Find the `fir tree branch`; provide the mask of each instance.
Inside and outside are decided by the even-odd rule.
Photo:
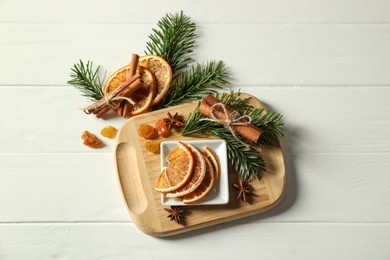
[[[254,119],[251,123],[262,130],[262,134],[259,140],[259,143],[269,145],[275,143],[279,137],[283,137],[285,129],[282,120],[282,115],[278,113],[270,111],[265,111],[262,109],[256,109],[247,114]]]
[[[154,54],[162,57],[171,65],[174,77],[181,70],[186,67],[192,60],[189,56],[193,51],[195,44],[196,32],[195,34],[196,27],[195,23],[191,22],[190,18],[181,11],[180,13],[170,14],[169,13],[159,20],[157,24],[158,29],[153,29],[153,34],[149,35],[150,40],[147,44],[147,49],[146,54]]]
[[[237,173],[241,176],[243,180],[248,181],[256,178],[261,180],[261,172],[265,170],[265,163],[260,153],[254,147],[247,147],[239,141],[224,127],[218,123],[210,121],[202,121],[202,119],[207,117],[200,113],[196,110],[190,114],[189,118],[186,121],[182,133],[183,136],[204,136],[210,134],[214,135],[221,139],[226,141],[228,150],[228,157]],[[239,137],[242,142],[246,141]]]
[[[221,124],[211,121],[203,120],[206,116],[198,112],[199,102],[197,107],[189,116],[185,123],[182,133],[183,136],[204,136],[210,134],[214,135],[227,142],[228,150],[228,156],[236,171],[242,176],[243,180],[250,180],[256,178],[261,179],[261,171],[265,170],[265,164],[261,154],[257,151],[254,143],[250,143],[242,137],[238,135],[238,140]],[[280,114],[273,112],[269,112],[262,109],[256,109],[249,104],[250,98],[242,98],[240,92],[234,95],[233,90],[229,93],[224,93],[217,95],[217,98],[241,114],[245,114],[253,118],[252,124],[260,128],[263,132],[259,142],[261,144],[271,144],[275,142],[279,136],[283,136],[284,130],[284,125]],[[239,141],[248,143],[251,146],[248,148]]]
[[[94,72],[93,67],[93,63],[89,60],[85,65],[81,59],[78,63],[74,64],[73,68],[71,68],[71,76],[70,74],[71,79],[67,83],[73,86],[81,92],[83,96],[87,97],[91,101],[96,101],[102,98],[104,95],[102,88],[104,79],[100,79],[99,72],[100,66],[98,66]]]
[[[234,92],[232,89],[230,92],[225,92],[217,94],[216,97],[223,103],[238,111],[241,114],[245,114],[245,113],[254,108],[249,104],[250,100],[250,97],[244,98],[241,97],[241,94],[240,89],[238,92]]]
[[[204,64],[193,64],[190,68],[183,70],[192,60],[190,56],[195,45],[196,29],[195,23],[191,22],[190,18],[181,12],[173,14],[167,14],[157,22],[157,27],[149,37],[150,41],[147,44],[147,49],[146,54],[153,54],[161,56],[170,63],[173,71],[174,78],[173,83],[164,99],[150,109],[154,110],[193,101],[202,98],[205,94],[214,93],[224,85],[227,84],[228,74],[223,62],[212,61]]]
[[[205,135],[210,134],[210,129],[220,128],[223,127],[219,123],[211,121],[201,120],[207,117],[199,112],[198,113],[198,108],[200,104],[200,101],[197,106],[193,112],[191,112],[188,118],[185,122],[184,127],[182,130],[182,135],[185,136],[201,136]]]
[[[228,157],[232,165],[235,170],[241,177],[243,181],[248,181],[252,180],[256,178],[260,180],[262,176],[261,177],[261,173],[266,169],[265,163],[260,153],[256,149],[251,146],[247,147],[239,141],[225,128],[220,128],[216,129],[211,129],[210,132],[219,138],[226,141]],[[244,140],[239,137],[242,142]]]
[[[204,64],[200,64],[198,63],[193,65],[189,68],[181,73],[174,81],[169,91],[163,100],[160,102],[159,107],[168,107],[189,102],[203,98],[206,94],[215,93],[225,85],[228,84],[228,72],[223,62],[221,61],[211,61]]]
[[[282,115],[278,113],[270,111],[266,111],[263,109],[257,109],[249,104],[251,98],[242,98],[239,90],[236,94],[232,91],[229,93],[223,93],[217,96],[223,103],[228,105],[238,112],[242,115],[249,115],[252,119],[252,124],[262,130],[262,134],[258,142],[261,144],[265,144],[267,145],[272,144],[280,137],[284,137],[284,124],[282,120]]]

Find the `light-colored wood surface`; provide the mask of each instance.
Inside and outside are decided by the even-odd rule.
[[[229,167],[229,203],[225,205],[191,206],[186,206],[187,215],[183,221],[183,225],[178,225],[167,218],[167,213],[164,209],[169,207],[161,205],[161,194],[154,189],[161,171],[160,155],[151,153],[145,149],[144,145],[147,140],[139,136],[138,129],[141,124],[154,125],[157,120],[166,117],[167,113],[178,113],[186,119],[197,106],[197,102],[194,102],[156,111],[131,118],[123,124],[118,133],[116,151],[116,161],[119,183],[125,203],[134,223],[145,233],[155,236],[169,236],[203,228],[267,211],[276,206],[282,199],[285,189],[285,167],[283,155],[280,145],[270,146],[261,146],[262,154],[267,168],[261,181],[255,180],[250,183],[256,196],[250,197],[250,203],[244,203],[236,200],[237,192],[231,187],[231,183],[237,183],[237,174],[232,167]],[[160,137],[157,141],[179,141],[194,140],[194,137],[185,137],[173,130],[171,135],[167,138]],[[243,98],[250,97],[250,103],[253,107],[267,109],[255,97],[242,93]]]
[[[390,161],[390,87],[390,2],[386,0],[285,0],[211,1],[147,0],[138,2],[89,0],[49,1],[1,0],[0,5],[0,85],[2,107],[0,114],[0,259],[172,259],[172,255],[185,254],[187,259],[211,258],[220,259],[389,259],[390,224],[390,177],[389,173]],[[141,232],[130,219],[117,185],[113,140],[104,139],[106,146],[98,151],[82,146],[80,136],[86,128],[97,134],[105,125],[122,126],[124,119],[98,120],[81,112],[80,108],[88,103],[75,89],[66,85],[71,67],[79,58],[92,60],[111,72],[128,63],[132,52],[142,53],[148,35],[158,19],[166,13],[183,10],[197,22],[199,37],[194,57],[198,60],[223,59],[232,73],[234,88],[253,95],[283,115],[288,130],[282,143],[286,164],[286,194],[280,204],[269,212],[164,239],[156,239]]]

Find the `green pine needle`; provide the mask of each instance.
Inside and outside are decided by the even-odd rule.
[[[244,145],[234,137],[232,135],[228,129],[224,128],[220,128],[216,129],[211,129],[210,132],[219,138],[226,141],[227,147],[227,151],[230,162],[235,170],[241,177],[243,181],[249,181],[255,179],[261,179],[261,174],[266,168],[265,163],[260,153],[256,149],[251,146],[247,147]],[[245,141],[243,139],[239,137],[241,141]]]
[[[242,115],[247,115],[252,118],[252,124],[262,130],[262,134],[258,142],[261,144],[272,144],[277,141],[279,137],[283,137],[285,129],[284,128],[284,124],[282,120],[282,115],[278,113],[270,111],[266,111],[263,109],[257,109],[249,104],[251,98],[242,98],[239,91],[234,95],[233,90],[229,93],[223,93],[217,96],[224,104],[228,105],[239,112]]]
[[[262,130],[262,134],[259,140],[259,143],[268,145],[273,144],[278,140],[278,137],[283,137],[285,129],[282,120],[282,115],[278,113],[270,111],[266,111],[262,109],[255,109],[246,114],[253,118],[252,124]]]
[[[207,117],[199,112],[198,113],[198,108],[200,104],[200,102],[199,101],[198,105],[192,113],[191,112],[188,118],[185,122],[184,127],[182,131],[182,135],[185,136],[196,136],[198,137],[210,134],[209,130],[212,129],[218,128],[222,128],[222,127],[219,123],[211,121],[205,120],[201,120]]]
[[[253,108],[249,103],[250,101],[250,97],[244,98],[241,96],[241,92],[239,91],[235,93],[232,89],[230,92],[218,93],[215,97],[222,101],[221,102],[227,105],[236,110],[241,114],[244,114],[249,110]]]
[[[189,17],[183,14],[183,10],[179,13],[171,14],[169,13],[159,20],[157,24],[158,29],[153,29],[153,34],[149,35],[150,40],[147,44],[147,49],[146,54],[154,54],[162,57],[171,65],[174,77],[178,72],[187,66],[192,60],[189,56],[193,51],[195,44],[196,32],[195,34],[196,27],[195,23],[191,21]]]
[[[176,78],[164,99],[160,102],[159,107],[167,107],[185,103],[200,99],[210,93],[215,93],[224,86],[228,84],[228,72],[223,62],[221,61],[211,61],[204,64],[200,64],[198,63],[193,65],[183,72]]]
[[[71,76],[70,74],[71,79],[67,83],[74,86],[76,88],[81,92],[83,96],[87,97],[91,101],[96,101],[102,98],[104,95],[102,87],[103,86],[104,78],[100,79],[99,73],[100,65],[93,71],[93,64],[90,60],[85,64],[81,59],[78,63],[74,64],[73,68],[71,68]]]
[[[238,134],[239,141],[222,125],[216,122],[201,119],[208,118],[199,112],[198,113],[199,102],[198,106],[189,116],[185,123],[182,133],[183,136],[197,136],[214,135],[227,142],[228,152],[228,156],[235,170],[244,180],[248,181],[256,178],[261,179],[261,172],[265,170],[265,164],[261,155],[256,148],[256,144],[250,143]],[[282,117],[279,113],[265,111],[262,109],[256,109],[249,104],[250,98],[242,98],[240,92],[233,94],[233,90],[229,93],[224,93],[217,95],[220,100],[241,114],[245,114],[253,118],[252,123],[263,131],[258,144],[274,144],[284,133],[284,123],[281,121]],[[249,148],[240,142],[250,144]]]
[[[241,176],[243,180],[248,181],[256,178],[261,180],[261,172],[265,170],[265,164],[263,158],[255,148],[246,146],[235,138],[225,127],[218,123],[210,121],[203,121],[201,120],[207,117],[198,112],[196,107],[196,110],[190,114],[188,120],[186,120],[182,133],[183,136],[194,136],[199,137],[211,134],[227,142],[228,157],[232,165],[238,174]],[[242,142],[246,141],[238,136]]]

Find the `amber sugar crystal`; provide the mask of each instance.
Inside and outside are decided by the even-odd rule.
[[[111,126],[107,126],[103,128],[100,133],[101,133],[102,136],[109,138],[114,138],[116,135],[117,129],[115,127]]]
[[[146,124],[141,124],[138,129],[138,135],[146,139],[155,139],[159,136],[158,135],[154,127],[151,126]]]
[[[156,141],[146,141],[144,147],[145,145],[145,149],[150,152],[155,153],[159,153],[160,151],[160,142]]]
[[[83,141],[84,145],[88,146],[92,148],[99,148],[103,146],[103,143],[94,135],[88,131],[84,131],[81,137]]]

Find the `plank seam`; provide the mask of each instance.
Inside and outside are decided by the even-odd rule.
[[[360,26],[369,25],[390,25],[390,21],[365,22],[359,22],[355,21],[347,22],[288,22],[290,21],[282,22],[246,22],[242,23],[238,22],[202,22],[196,21],[196,25],[211,26],[227,26],[236,25],[240,26],[249,25],[284,25],[305,26],[328,25],[356,25]],[[128,22],[130,23],[122,22],[124,23],[119,22],[89,23],[85,23],[53,22],[24,22],[4,21],[0,21],[0,25],[79,25],[83,26],[90,25],[129,25],[144,26],[148,25],[152,27],[156,26],[157,19],[153,22],[148,23]]]
[[[308,225],[323,224],[346,225],[390,225],[390,222],[386,221],[375,222],[343,221],[260,221],[262,222],[254,221],[246,221],[243,219],[238,219],[238,220],[227,222],[225,223],[232,223],[245,225],[246,224],[295,224],[304,224]],[[77,225],[90,224],[90,225],[97,224],[130,224],[135,225],[135,223],[131,221],[18,221],[13,221],[11,222],[0,222],[0,226],[3,225],[64,225],[73,224]]]

